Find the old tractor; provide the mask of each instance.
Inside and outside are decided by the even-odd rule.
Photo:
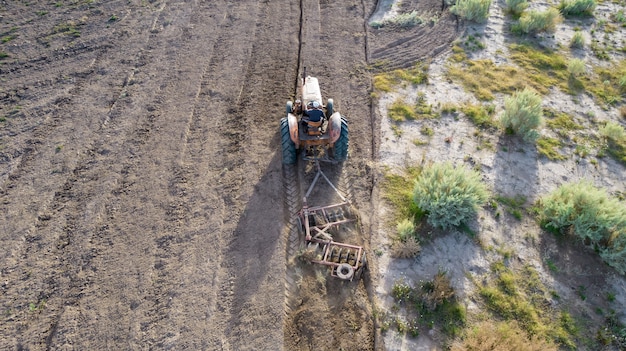
[[[346,119],[334,110],[333,99],[328,99],[324,105],[317,77],[306,76],[306,68],[298,83],[298,99],[294,102],[288,101],[286,105],[286,117],[282,118],[280,123],[283,164],[287,167],[292,167],[298,161],[298,153],[302,153],[302,159],[307,161],[315,167],[316,173],[314,178],[302,200],[302,207],[297,214],[300,233],[304,239],[303,256],[310,262],[328,267],[331,276],[346,280],[359,279],[367,267],[367,262],[364,247],[337,242],[337,238],[348,238],[351,232],[359,227],[358,218],[349,200],[344,196],[324,173],[319,165],[323,161],[333,163],[346,161],[348,153],[348,124]],[[331,205],[321,206],[310,206],[308,200],[320,180],[325,180],[341,200]],[[325,194],[324,198],[330,199],[331,194]]]
[[[283,164],[295,164],[298,157],[298,152],[302,152],[304,160],[320,160],[334,162],[343,162],[347,159],[349,138],[347,120],[338,112],[334,112],[333,99],[328,99],[324,105],[317,77],[307,76],[305,69],[298,87],[300,98],[286,103],[286,112],[287,116],[281,119],[281,137]]]

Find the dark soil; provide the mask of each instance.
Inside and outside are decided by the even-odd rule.
[[[451,39],[456,33],[455,23],[443,21],[426,32],[372,32],[365,23],[377,4],[373,1],[289,1],[62,0],[58,1],[0,1],[0,103],[0,242],[0,310],[0,350],[76,349],[85,350],[118,349],[265,350],[288,349],[374,349],[375,339],[366,280],[347,285],[328,277],[324,294],[318,294],[319,281],[305,272],[300,297],[312,312],[318,305],[323,314],[303,312],[285,317],[286,227],[278,122],[284,112],[284,103],[295,95],[296,78],[303,68],[320,79],[323,95],[334,98],[336,109],[350,120],[350,160],[340,172],[350,177],[357,207],[364,213],[361,242],[367,248],[374,204],[370,195],[375,176],[370,170],[377,149],[378,123],[371,105],[369,62],[391,56],[399,36],[422,39],[406,63],[440,52],[445,42],[425,40],[434,29]]]

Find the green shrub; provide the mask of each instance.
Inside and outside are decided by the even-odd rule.
[[[543,32],[554,32],[556,28],[556,25],[562,21],[561,15],[560,15],[558,10],[554,8],[550,8],[544,11],[534,10],[522,13],[518,23],[513,26],[513,31],[522,34],[531,34]]]
[[[506,0],[506,6],[505,10],[512,15],[518,17],[524,12],[529,5],[527,1],[528,0]]]
[[[588,182],[581,182],[564,184],[550,194],[540,199],[540,215],[543,226],[549,229],[564,231],[569,229],[585,243],[597,249],[603,259],[621,273],[626,273],[626,206],[617,199],[609,196],[604,189],[598,189]]]
[[[480,180],[480,175],[475,171],[460,167],[456,167],[450,163],[439,163],[425,168],[415,182],[413,198],[418,207],[427,213],[427,220],[429,224],[446,229],[460,224],[471,218],[476,212],[479,206],[485,203],[489,194],[485,186]]]
[[[414,108],[406,103],[403,99],[399,98],[399,99],[395,100],[389,108],[388,113],[389,118],[394,121],[398,122],[407,120],[407,119],[411,120],[416,119],[416,113]]]
[[[623,93],[626,88],[626,74],[621,74],[623,75],[619,76],[618,82],[618,86],[619,86],[621,91],[622,91]]]
[[[382,21],[376,21],[370,22],[371,27],[378,29],[387,26],[397,26],[403,28],[408,28],[429,23],[433,23],[437,21],[437,17],[433,16],[428,17],[421,15],[416,11],[412,11],[405,13],[399,14],[392,18],[386,19]]]
[[[489,13],[489,8],[491,4],[491,0],[458,0],[455,5],[450,8],[451,12],[467,20],[472,21],[479,23],[483,23],[487,20]]]
[[[599,131],[602,136],[612,141],[617,142],[622,141],[626,139],[626,133],[624,127],[623,127],[617,123],[613,122],[609,122],[603,127],[601,127]]]
[[[561,0],[559,7],[560,12],[565,16],[591,16],[596,6],[596,0]]]
[[[412,27],[423,23],[425,21],[419,16],[417,11],[413,11],[409,13],[405,13],[401,14],[394,18],[392,23],[397,25],[401,27]]]
[[[569,72],[571,76],[576,77],[583,75],[586,73],[587,70],[584,60],[574,58],[569,60],[568,65],[568,72]]]
[[[541,105],[541,99],[539,95],[531,89],[525,88],[523,91],[515,93],[513,96],[505,98],[505,110],[500,120],[503,127],[509,131],[520,135],[527,141],[535,141],[539,135],[536,129],[541,125],[543,118],[543,113]]]
[[[571,41],[570,42],[570,47],[573,48],[583,48],[585,44],[584,34],[580,31],[576,31],[572,37]]]
[[[409,237],[413,236],[415,231],[415,227],[414,223],[410,220],[409,219],[405,219],[397,224],[397,230],[398,238],[402,241],[404,241]]]
[[[622,163],[626,164],[626,133],[623,127],[617,123],[613,122],[608,122],[605,126],[601,127],[599,131],[602,136],[606,139],[606,144],[607,150],[611,156]]]

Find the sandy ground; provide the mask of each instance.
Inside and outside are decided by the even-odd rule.
[[[54,2],[0,1],[0,101],[0,242],[0,310],[0,350],[170,349],[243,350],[373,349],[378,347],[371,312],[372,292],[367,279],[350,288],[329,279],[320,295],[317,281],[305,280],[296,291],[286,278],[292,261],[288,247],[290,209],[286,206],[277,128],[287,100],[295,96],[296,78],[305,67],[322,82],[322,94],[335,98],[336,108],[351,121],[350,161],[334,173],[349,178],[356,206],[362,212],[362,229],[355,239],[369,249],[371,229],[377,227],[377,200],[372,194],[379,143],[379,121],[371,103],[369,62],[388,59],[392,66],[406,65],[442,51],[457,34],[456,22],[448,15],[437,26],[399,32],[390,29],[373,31],[366,24],[376,7],[376,1],[302,1],[62,0]],[[284,309],[293,296],[307,302],[296,310]],[[424,41],[414,49],[397,44],[404,38]],[[350,330],[335,327],[354,320]]]
[[[470,240],[466,234],[454,232],[428,239],[419,256],[414,259],[393,259],[389,257],[389,234],[395,230],[381,221],[372,241],[373,248],[381,249],[382,255],[375,258],[379,278],[373,282],[377,298],[384,310],[391,311],[394,302],[390,294],[392,284],[401,279],[415,286],[420,281],[430,280],[438,270],[447,271],[457,295],[471,314],[481,311],[472,296],[476,287],[467,277],[480,277],[489,272],[489,265],[502,256],[482,249],[489,246],[512,250],[516,262],[530,265],[538,270],[544,283],[562,296],[560,305],[599,325],[603,319],[593,309],[615,309],[622,319],[626,319],[626,279],[609,268],[593,253],[576,244],[568,245],[542,233],[529,215],[519,221],[507,215],[502,219],[496,219],[491,211],[481,210],[477,222],[470,224],[478,234],[477,240]],[[513,138],[505,138],[496,133],[483,133],[482,141],[473,134],[478,129],[461,114],[447,115],[434,120],[401,123],[402,137],[395,136],[385,110],[400,95],[408,102],[415,101],[417,93],[424,93],[427,103],[434,106],[447,103],[477,102],[474,98],[444,76],[447,55],[441,55],[430,63],[428,84],[401,89],[389,94],[382,94],[377,104],[381,120],[380,164],[398,172],[408,165],[448,161],[479,170],[485,182],[493,193],[507,196],[524,195],[528,204],[566,182],[587,179],[611,193],[625,193],[626,171],[622,165],[607,157],[599,159],[597,165],[584,158],[572,156],[563,161],[551,161],[538,155],[536,150]],[[505,18],[499,2],[491,7],[489,21],[483,25],[468,25],[464,35],[480,36],[486,48],[476,52],[472,58],[492,58],[497,63],[507,62],[506,55]],[[587,127],[591,127],[590,116],[603,120],[619,121],[617,108],[603,109],[587,96],[572,97],[555,90],[543,99],[544,106],[573,115]],[[388,350],[429,350],[442,348],[437,330],[422,331],[418,339],[414,339],[390,330],[383,337]],[[579,21],[567,21],[558,26],[555,36],[543,39],[545,45],[566,47]],[[602,3],[595,12],[600,20],[617,10],[614,4]],[[602,64],[587,50],[573,54],[587,59],[589,63]],[[575,290],[583,285],[591,298],[583,303]],[[434,136],[426,137],[419,132],[424,124],[434,130]],[[615,301],[608,307],[605,297],[607,291],[615,293]],[[390,209],[381,203],[378,216],[384,219]],[[498,96],[495,101],[497,114],[502,111],[503,96]],[[549,260],[559,267],[558,273],[552,272],[545,266]],[[415,146],[414,139],[427,140],[427,145]],[[491,142],[493,149],[480,147],[483,140]],[[587,31],[594,26],[592,20],[582,23]],[[624,32],[622,27],[617,36],[623,38]],[[540,133],[549,135],[549,130],[545,129]],[[570,156],[574,149],[566,149]]]

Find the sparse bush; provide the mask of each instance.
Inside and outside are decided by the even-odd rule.
[[[592,16],[595,9],[596,5],[596,0],[561,0],[559,7],[560,12],[565,16]]]
[[[389,172],[385,174],[385,178],[382,183],[383,197],[393,210],[389,225],[392,225],[404,219],[409,218],[415,223],[419,223],[422,219],[424,215],[423,211],[417,207],[413,200],[413,188],[414,182],[421,172],[422,167],[407,167],[402,174],[396,174]]]
[[[415,182],[413,198],[418,207],[427,213],[427,220],[429,224],[446,229],[460,224],[470,219],[476,212],[479,206],[485,203],[489,194],[481,180],[478,172],[462,167],[456,167],[450,163],[439,163],[425,168]]]
[[[512,27],[513,32],[521,34],[531,34],[543,32],[554,32],[557,24],[561,22],[562,18],[558,10],[554,8],[550,8],[543,11],[535,10],[524,12],[521,16],[518,23]]]
[[[472,21],[479,23],[483,23],[487,20],[489,13],[489,8],[491,4],[491,0],[458,0],[455,5],[450,8],[451,12],[467,20]]]
[[[519,17],[529,5],[527,1],[528,0],[506,0],[506,11],[512,15],[516,17]]]
[[[536,141],[538,153],[545,156],[551,160],[563,160],[567,158],[560,153],[559,153],[558,149],[563,146],[561,141],[559,139],[548,137],[539,137]]]
[[[613,21],[622,26],[624,26],[626,23],[626,16],[623,9],[618,10],[618,11],[611,14],[610,17]]]
[[[622,274],[626,273],[626,206],[617,199],[609,196],[604,189],[595,188],[591,183],[583,181],[582,182],[565,184],[540,200],[540,215],[543,226],[549,229],[564,231],[569,229],[585,243],[597,249],[604,260]]]
[[[505,110],[500,120],[503,127],[512,132],[521,135],[526,141],[534,141],[539,135],[536,130],[542,123],[543,117],[543,113],[541,105],[542,101],[539,95],[531,89],[525,88],[523,91],[515,93],[514,95],[505,99]]]
[[[434,310],[435,309],[446,301],[450,299],[454,296],[454,290],[450,283],[450,278],[447,276],[445,271],[439,271],[434,277],[432,282],[428,282],[422,286],[425,293],[424,296],[424,300],[429,308]]]
[[[584,34],[580,31],[576,31],[572,37],[571,41],[570,42],[570,47],[573,48],[583,48],[585,44]]]
[[[572,77],[577,77],[585,74],[587,70],[586,67],[585,63],[583,60],[574,58],[575,59],[570,59],[568,63],[568,71]]]
[[[544,340],[540,337],[527,335],[516,323],[508,322],[495,323],[492,321],[486,321],[468,330],[462,340],[458,340],[451,346],[451,351],[463,351],[467,350],[478,351],[506,351],[510,350],[527,351],[558,351],[557,346]]]
[[[392,287],[392,295],[395,301],[400,303],[411,300],[413,296],[413,289],[408,283],[403,280],[397,280]]]
[[[428,66],[422,64],[418,64],[413,67],[406,69],[397,69],[389,72],[378,74],[374,76],[374,86],[377,91],[390,92],[397,86],[405,86],[408,84],[417,85],[427,83],[428,79],[427,70],[428,72]],[[381,67],[385,65],[382,62]]]
[[[428,126],[424,125],[420,128],[420,132],[421,134],[429,137],[434,135],[434,130]]]
[[[434,111],[431,105],[427,103],[427,99],[425,94],[423,92],[419,92],[416,97],[416,103],[414,109],[416,114],[416,118],[421,119],[437,118],[440,115]]]
[[[530,335],[542,340],[549,340],[571,349],[575,348],[574,340],[578,332],[567,318],[560,319],[555,318],[553,310],[548,311],[545,295],[547,290],[536,269],[526,264],[523,269],[515,271],[506,266],[504,261],[496,261],[491,266],[491,271],[496,275],[495,279],[483,283],[479,288],[478,292],[489,310],[510,323],[514,323]],[[494,347],[494,350],[510,350],[525,349],[509,345],[505,347]],[[525,335],[519,340],[530,339],[530,344],[535,344],[533,340]]]

